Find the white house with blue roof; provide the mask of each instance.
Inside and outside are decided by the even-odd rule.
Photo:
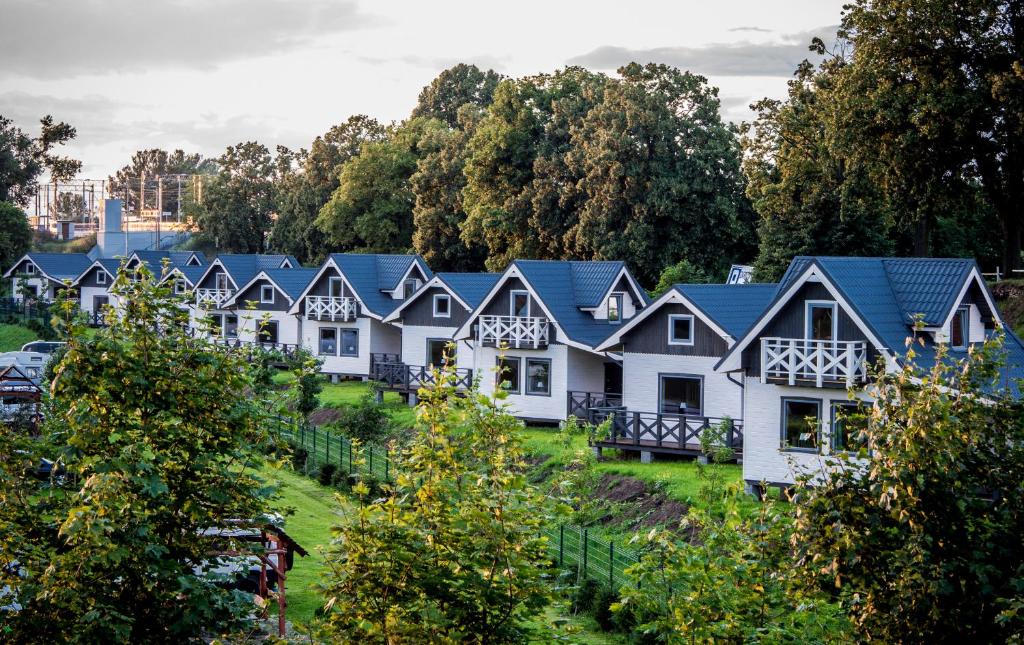
[[[45,301],[51,301],[56,299],[58,291],[64,289],[66,284],[73,284],[82,272],[92,265],[92,260],[87,254],[75,253],[48,253],[30,252],[21,258],[5,272],[3,278],[11,280],[11,292],[16,300],[22,300],[26,289],[31,297]],[[77,289],[73,288],[77,298]]]
[[[415,255],[397,255],[340,253],[330,255],[289,308],[289,313],[301,317],[301,342],[323,361],[322,372],[334,376],[369,378],[373,362],[400,362],[402,342],[400,328],[383,321],[397,307],[431,278],[432,274],[423,259]]]
[[[715,366],[773,297],[777,285],[745,284],[681,285],[673,287],[597,346],[597,350],[622,354],[623,387],[621,400],[576,400],[571,412],[595,422],[614,416],[608,437],[599,438],[597,446],[639,451],[646,460],[655,453],[699,455],[701,434],[710,426],[729,425],[725,438],[738,451],[742,450],[744,383],[733,375],[716,371]]]
[[[269,254],[220,254],[206,267],[193,288],[194,302],[192,309],[193,327],[200,328],[200,320],[213,325],[215,337],[236,341],[239,336],[240,313],[231,302],[242,287],[247,284],[261,271],[277,269],[285,269],[289,270],[301,267],[300,263],[294,256]]]
[[[387,387],[414,396],[418,387],[433,384],[433,369],[441,367],[450,343],[454,341],[454,334],[492,288],[501,275],[495,273],[437,273],[383,320],[401,329],[401,350],[399,363],[375,363],[373,378]],[[468,387],[472,382],[475,345],[469,338],[456,343],[453,361],[459,386]]]
[[[1001,316],[975,262],[967,259],[802,257],[795,258],[766,306],[716,365],[716,370],[743,382],[743,476],[749,487],[758,489],[762,481],[779,487],[793,484],[799,471],[818,472],[836,462],[830,455],[855,448],[856,429],[846,416],[871,397],[861,391],[852,401],[846,390],[867,384],[870,365],[879,361],[891,370],[904,361],[907,338],[920,340],[915,361],[924,368],[934,361],[937,343],[948,343],[952,358],[965,355],[969,348],[991,336],[1002,324]],[[1007,368],[1003,370],[1003,385],[1013,388],[1013,379],[1024,377],[1024,348],[1018,338],[1006,330]]]
[[[79,291],[80,306],[81,310],[92,316],[101,314],[104,306],[111,304],[111,295],[109,290],[113,283],[121,264],[121,260],[114,258],[102,258],[96,260],[76,278],[74,283]]]
[[[559,422],[568,416],[572,396],[622,396],[622,369],[617,355],[595,349],[609,336],[648,305],[648,297],[622,261],[561,261],[515,260],[501,275],[480,303],[454,334],[457,341],[471,341],[475,346],[472,369],[479,377],[482,393],[492,392],[499,385],[509,393],[506,401],[514,415],[524,419],[546,422]]]
[[[317,273],[317,268],[298,268],[263,269],[241,286],[225,306],[236,310],[239,319],[237,333],[238,340],[243,343],[254,343],[269,348],[291,351],[302,344],[301,317],[288,312],[296,300]]]

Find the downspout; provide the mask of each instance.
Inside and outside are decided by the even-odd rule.
[[[726,372],[726,376],[729,381],[737,385],[740,389],[740,401],[741,405],[740,408],[742,417],[739,421],[743,422],[745,417],[745,385],[742,379],[738,381],[733,378],[732,374],[739,372],[742,374],[744,370],[741,368],[739,369]]]

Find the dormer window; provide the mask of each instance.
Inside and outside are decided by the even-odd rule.
[[[264,304],[273,304],[275,299],[274,288],[270,285],[262,285],[260,289],[260,302]]]
[[[831,301],[807,301],[805,313],[805,338],[809,340],[837,340],[838,332],[837,326],[838,320],[836,313],[836,303]]]
[[[285,268],[289,269],[292,268],[292,263],[287,258],[282,261],[280,267],[278,268]]]
[[[181,279],[174,280],[174,294],[179,295],[183,294],[187,291],[187,286],[185,280]]]
[[[608,321],[613,324],[617,324],[621,322],[623,301],[623,294],[613,294],[608,298],[607,315]]]
[[[107,285],[107,274],[103,271],[98,271],[96,278],[97,285]]]
[[[954,349],[966,349],[968,344],[969,334],[969,307],[960,307],[954,314],[950,326],[950,346]]]
[[[691,315],[678,314],[680,315],[669,315],[668,320],[668,345],[684,345],[686,346],[694,344],[694,317]]]
[[[403,293],[404,299],[408,299],[419,287],[420,283],[419,279],[411,278],[404,281],[403,288]]]
[[[433,297],[433,313],[434,317],[443,318],[450,318],[451,313],[450,306],[450,296],[443,294],[435,294]]]
[[[186,264],[189,266],[199,266],[200,262],[197,256],[193,255],[192,254]]]

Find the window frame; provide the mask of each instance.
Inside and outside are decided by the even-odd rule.
[[[512,289],[509,293],[510,298],[509,303],[509,316],[513,318],[521,317],[530,318],[532,312],[530,292],[525,289]],[[515,304],[516,295],[526,295],[526,316],[519,316],[516,311]]]
[[[865,401],[834,400],[829,403],[830,412],[829,419],[829,428],[830,438],[829,442],[831,451],[838,453],[843,452],[855,454],[861,450],[861,446],[854,449],[848,447],[837,445],[837,439],[841,436],[837,431],[836,420],[837,422],[837,410],[841,408],[852,408],[856,411],[865,405]],[[867,445],[862,447],[866,449]]]
[[[612,292],[609,296],[606,306],[606,317],[609,323],[612,324],[618,325],[622,323],[624,316],[625,293],[621,292]],[[611,317],[611,302],[617,302],[616,313],[617,311],[617,317],[614,321]]]
[[[96,285],[107,286],[107,275],[105,271],[101,269],[97,271],[96,278]]]
[[[692,314],[669,314],[667,319],[668,323],[667,336],[669,346],[693,346],[695,343],[695,316]],[[680,340],[675,338],[674,333],[675,321],[684,319],[689,320],[690,326],[690,330],[689,339]]]
[[[837,302],[828,300],[806,300],[804,304],[805,321],[804,322],[804,340],[820,340],[826,342],[833,342],[838,341],[838,327],[839,319]],[[813,319],[811,310],[815,308],[829,308],[832,312],[831,339],[812,339],[812,333]]]
[[[227,273],[224,271],[214,274],[215,289],[221,291],[225,291],[229,289],[229,282]]]
[[[338,356],[348,358],[357,358],[359,355],[359,330],[355,328],[350,328],[342,327],[338,329]],[[345,333],[355,334],[355,340],[354,345],[355,349],[353,353],[346,352],[344,349],[345,344],[343,340]]]
[[[258,321],[256,333],[257,342],[262,343],[271,343],[278,344],[280,341],[280,323],[276,320],[266,320],[262,321]],[[266,331],[271,328],[274,330],[273,335],[273,340],[268,339],[264,341],[263,336]]]
[[[949,348],[957,350],[966,350],[970,344],[970,305],[962,305],[957,307],[950,321],[949,340]],[[962,320],[961,329],[962,343],[956,345],[953,341],[953,324],[958,318]]]
[[[327,284],[327,298],[338,298],[343,297],[344,287],[343,279],[339,276],[329,276]],[[337,290],[333,289],[334,284],[338,285]]]
[[[444,348],[446,348],[448,344],[453,342],[452,339],[432,337],[425,339],[425,365],[429,367],[431,366],[438,370],[444,365],[444,361],[440,364],[432,364],[431,347],[433,343],[442,343],[442,358],[444,355]],[[452,355],[450,358],[453,362],[456,361],[456,356]]]
[[[238,338],[238,334],[239,318],[237,314],[225,313],[223,319],[223,334],[225,338]],[[233,332],[229,335],[228,330],[229,318],[234,318],[234,325]]]
[[[683,414],[681,413],[667,413],[663,411],[664,407],[665,391],[664,382],[666,378],[685,379],[696,381],[699,383],[699,413],[695,415],[684,415],[687,416],[704,416],[705,406],[705,380],[704,375],[688,373],[658,373],[658,395],[657,406],[660,414]]]
[[[36,266],[31,262],[26,263],[24,274],[29,275],[36,275]]]
[[[823,400],[819,398],[803,397],[780,397],[780,449],[785,452],[797,452],[813,454],[818,454],[821,450]],[[787,406],[788,402],[814,404],[817,408],[817,426],[815,434],[815,445],[810,447],[789,445],[787,441],[787,431],[788,421]]]
[[[436,318],[451,318],[451,296],[447,294],[434,294],[432,298],[433,316]],[[438,309],[438,303],[442,301],[446,302],[447,311],[441,313]]]
[[[338,356],[338,352],[340,348],[339,341],[339,328],[335,327],[325,327],[321,326],[318,333],[317,356]],[[334,349],[333,353],[327,353],[323,351],[324,333],[325,331],[334,333]]]
[[[524,357],[525,369],[521,371],[520,378],[521,382],[525,376],[525,388],[522,388],[527,396],[537,396],[550,397],[552,390],[552,360],[547,358],[540,358]],[[546,378],[547,392],[537,391],[533,391],[530,381],[530,363],[542,363],[546,364]]]
[[[417,292],[421,285],[421,281],[419,279],[410,277],[403,280],[402,288],[403,292],[403,300],[409,299],[413,294]],[[410,283],[413,288],[409,289]]]
[[[260,286],[260,304],[275,304],[275,290],[273,286],[269,284],[265,284]],[[268,289],[270,294],[269,299],[265,297]]]
[[[518,395],[522,394],[522,357],[516,356],[506,356],[504,357],[495,357],[495,363],[497,368],[496,373],[495,389],[501,388],[503,383],[508,379],[504,378],[502,367],[502,363],[515,362],[517,366],[516,371],[517,376],[516,383],[516,389],[505,389],[504,391],[510,395]]]
[[[182,295],[186,293],[188,289],[186,282],[184,279],[179,278],[174,280],[173,289],[173,293],[176,295]]]

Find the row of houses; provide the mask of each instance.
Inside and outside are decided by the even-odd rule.
[[[461,384],[478,380],[484,393],[503,387],[512,412],[530,422],[558,422],[573,414],[597,422],[610,419],[610,430],[594,447],[638,450],[644,460],[659,454],[700,455],[700,435],[713,427],[736,452],[749,486],[793,484],[797,469],[820,468],[838,453],[856,449],[850,413],[870,398],[857,388],[868,383],[869,367],[879,361],[894,371],[905,359],[907,338],[919,340],[917,363],[928,366],[942,343],[956,359],[1003,328],[1001,315],[975,261],[965,259],[797,257],[778,284],[677,285],[652,302],[623,262],[516,260],[501,273],[434,273],[418,255],[331,254],[319,268],[303,268],[293,256],[222,254],[211,261],[191,252],[137,252],[130,255],[127,264],[168,265],[161,278],[189,297],[195,321],[205,320],[223,342],[260,343],[286,350],[302,346],[320,358],[328,375],[372,379],[415,400],[416,389],[431,382],[432,370],[450,350]],[[82,309],[93,314],[107,303],[118,260],[87,261],[70,255],[28,254],[4,275],[17,282],[16,291],[50,298],[65,281],[77,290]],[[1024,345],[1008,331],[1002,385],[1018,393],[1015,379],[1024,377]]]

